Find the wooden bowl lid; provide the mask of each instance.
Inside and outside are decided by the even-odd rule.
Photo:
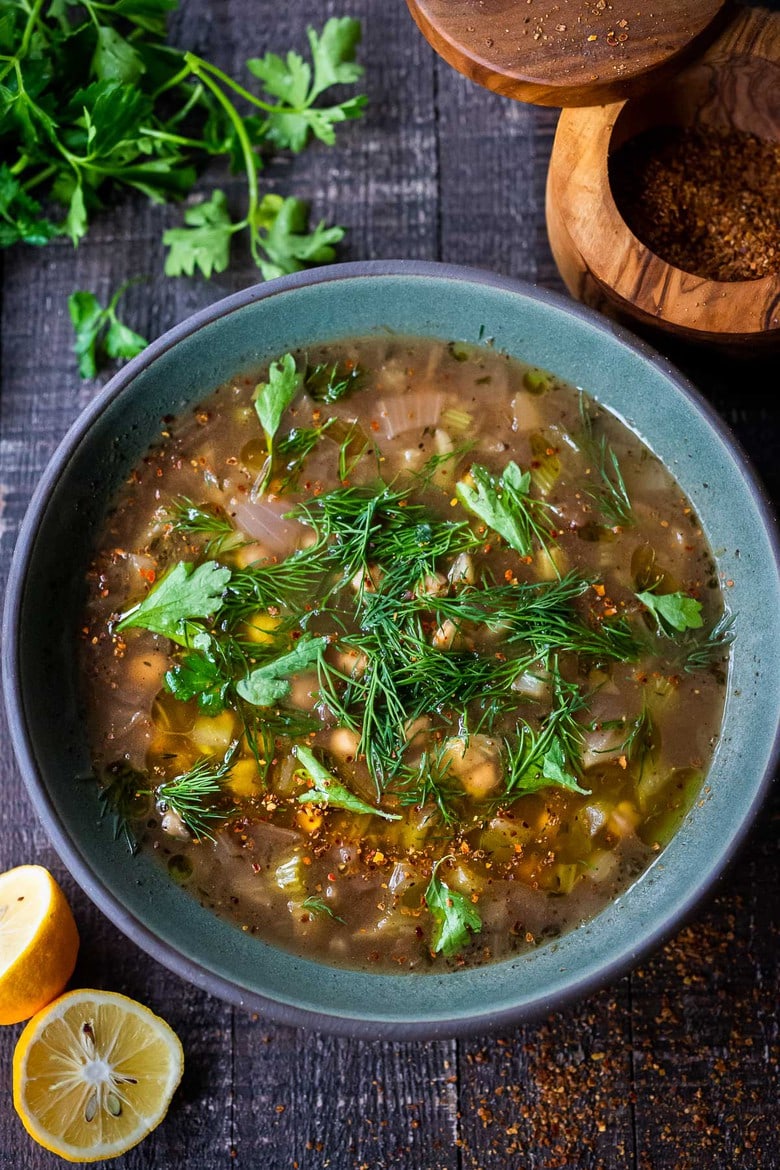
[[[565,0],[406,0],[413,17],[432,47],[454,68],[486,88],[520,101],[549,106],[591,106],[625,99],[642,92],[687,61],[722,28],[720,17],[729,0]]]

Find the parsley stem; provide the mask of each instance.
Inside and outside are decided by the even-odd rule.
[[[57,169],[57,164],[51,164],[36,175],[26,181],[23,185],[23,188],[26,192],[31,190],[42,182],[46,181],[52,174],[56,173]]]
[[[22,57],[26,55],[29,48],[30,40],[39,16],[41,10],[43,6],[44,0],[36,0],[32,8],[29,12],[28,20],[23,35],[19,51],[18,56]]]
[[[234,105],[212,78],[199,72],[199,67],[208,64],[188,52],[185,57],[191,65],[192,69],[213,94],[225,111],[233,126],[242,151],[247,178],[248,192],[248,204],[247,215],[242,223],[233,225],[234,232],[250,225],[250,243],[253,260],[258,263],[256,239],[256,228],[259,198],[256,161],[253,149],[242,119]],[[224,77],[221,71],[214,69],[216,74]]]
[[[144,126],[140,128],[139,133],[147,137],[181,146],[188,146],[198,150],[203,150],[210,154],[217,154],[221,153],[219,148],[212,148],[203,140],[189,138]]]
[[[151,96],[152,102],[156,102],[161,95],[169,90],[174,88],[187,79],[193,71],[188,63],[181,70],[155,90]]]
[[[224,85],[252,104],[268,113],[280,112],[280,107],[263,101],[232,79],[220,69],[209,62],[187,51],[185,58],[190,64],[193,73],[200,78],[203,82],[208,84],[208,79],[202,70],[212,74]],[[281,107],[286,112],[299,112],[285,107]],[[208,86],[215,92],[212,85]]]

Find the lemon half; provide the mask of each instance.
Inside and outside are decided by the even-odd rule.
[[[24,865],[0,874],[0,1024],[12,1024],[27,1019],[61,993],[74,969],[79,943],[76,925],[64,894],[48,870],[38,865]]]
[[[118,1156],[140,1142],[164,1117],[183,1072],[183,1047],[170,1026],[138,1002],[119,994],[94,990],[77,990],[64,995],[37,1014],[22,1031],[15,1050],[13,1064],[14,1105],[28,1133],[43,1146],[68,1161],[85,1162]]]

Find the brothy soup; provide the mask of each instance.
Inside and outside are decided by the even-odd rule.
[[[541,944],[589,918],[630,884],[665,845],[701,789],[722,714],[729,634],[713,560],[690,505],[658,460],[624,425],[570,385],[488,348],[385,336],[282,355],[257,377],[235,379],[190,413],[166,421],[158,442],[137,466],[116,500],[91,566],[84,632],[85,677],[95,766],[105,804],[133,844],[154,852],[192,896],[266,940],[333,964],[392,972],[498,960]]]

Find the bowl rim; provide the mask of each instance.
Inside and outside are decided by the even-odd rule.
[[[188,957],[153,931],[96,877],[88,861],[62,823],[38,768],[24,713],[19,656],[20,617],[28,569],[40,520],[59,480],[95,420],[118,398],[140,373],[171,348],[213,322],[255,302],[307,286],[360,278],[395,277],[434,279],[482,285],[547,304],[562,313],[583,319],[589,326],[637,354],[663,375],[716,432],[735,460],[756,506],[780,574],[780,534],[771,501],[750,461],[726,423],[693,385],[665,358],[627,330],[561,294],[479,268],[435,262],[400,259],[350,262],[301,272],[249,287],[219,300],[176,324],[115,374],[73,422],[50,459],[32,495],[19,531],[9,573],[2,626],[2,669],[7,717],[14,751],[30,800],[57,854],[84,892],[125,936],[181,978],[237,1006],[263,1014],[271,1022],[364,1039],[421,1040],[483,1033],[537,1018],[616,980],[675,931],[716,885],[742,845],[769,788],[780,754],[780,722],[777,727],[765,771],[742,821],[703,885],[699,884],[635,946],[588,975],[572,979],[567,987],[537,1001],[449,1019],[402,1021],[328,1012],[281,1002],[245,988]]]

